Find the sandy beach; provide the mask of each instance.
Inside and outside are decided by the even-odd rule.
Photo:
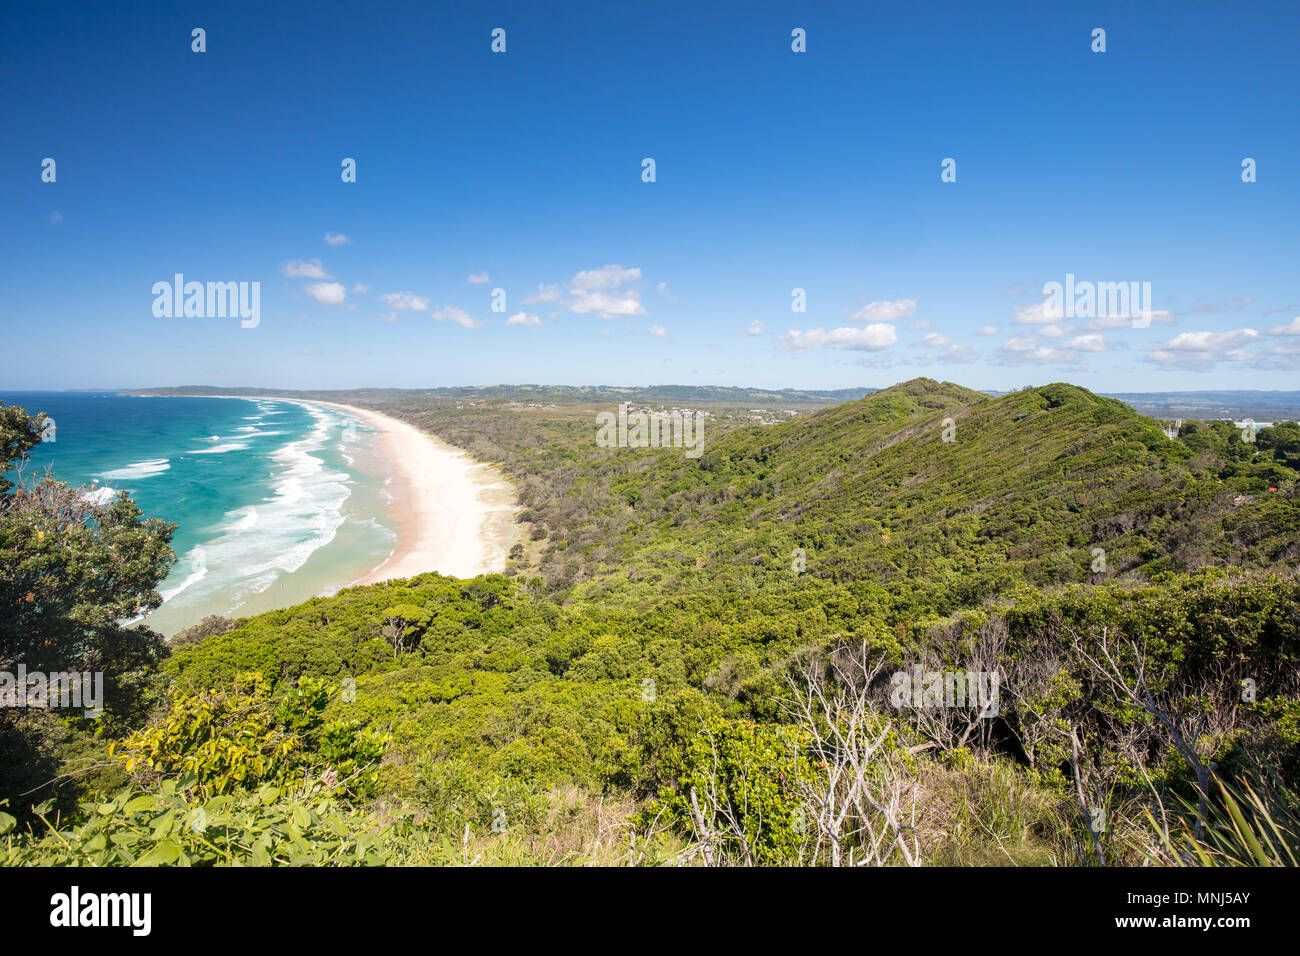
[[[514,489],[498,471],[435,437],[388,415],[353,406],[325,401],[295,400],[338,408],[365,422],[378,433],[379,450],[391,467],[387,489],[393,500],[388,511],[398,527],[398,542],[390,557],[352,584],[369,584],[434,571],[459,578],[503,571],[516,535]]]

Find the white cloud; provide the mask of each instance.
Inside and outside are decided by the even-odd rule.
[[[1032,351],[1041,347],[1032,339],[1025,337],[1015,337],[1005,342],[1000,348],[1004,351],[1019,352]]]
[[[885,349],[895,344],[898,340],[894,325],[885,323],[874,323],[861,328],[841,327],[828,332],[821,328],[806,330],[791,330],[786,333],[784,348],[799,351],[811,348],[823,348],[874,351]]]
[[[562,295],[559,284],[539,284],[537,293],[524,299],[525,304],[548,303],[561,301]]]
[[[1014,338],[1001,345],[1002,360],[1008,364],[1074,364],[1078,362],[1078,353],[1071,350],[1049,348],[1038,345],[1033,339],[1023,338]]]
[[[894,322],[911,316],[916,312],[917,302],[912,299],[900,299],[875,302],[871,302],[849,317],[851,321],[874,323],[885,323]]]
[[[931,329],[931,319],[918,319],[908,325],[908,329],[915,330]]]
[[[1162,343],[1160,349],[1172,351],[1225,351],[1237,348],[1258,338],[1259,332],[1248,327],[1227,332],[1184,332]]]
[[[641,277],[642,273],[639,268],[628,268],[614,264],[597,269],[579,271],[568,284],[570,298],[566,308],[577,314],[594,314],[603,319],[641,315],[647,314],[635,289],[622,290],[620,287]]]
[[[1193,371],[1211,371],[1219,362],[1249,362],[1258,358],[1245,350],[1230,350],[1226,352],[1181,350],[1170,350],[1157,348],[1149,351],[1143,356],[1143,361],[1163,368]]]
[[[471,284],[485,284],[491,281],[488,273],[485,270],[484,272],[474,273],[467,276],[467,281]]]
[[[668,336],[668,332],[666,328],[660,325],[649,326],[647,333],[653,336],[662,338]]]
[[[353,294],[363,294],[368,292],[369,286],[357,283],[352,290]]]
[[[1038,331],[1039,335],[1046,338],[1063,338],[1067,333],[1061,326],[1054,324],[1041,327]]]
[[[505,325],[510,326],[515,325],[527,327],[540,327],[544,324],[537,315],[532,315],[521,311],[506,319]]]
[[[1296,316],[1289,324],[1272,327],[1268,332],[1272,335],[1300,335],[1300,316]]]
[[[764,324],[758,320],[753,320],[747,328],[737,329],[737,334],[756,336],[764,334],[765,330]]]
[[[579,271],[562,287],[558,284],[539,284],[537,292],[524,299],[524,304],[557,303],[561,309],[582,315],[593,314],[603,319],[624,318],[646,314],[638,289],[622,287],[641,278],[643,273],[639,268],[610,264],[597,269]],[[658,287],[661,294],[668,296],[666,283],[660,283]]]
[[[1061,306],[1048,300],[1027,306],[1016,307],[1014,311],[1016,323],[1023,325],[1043,325],[1056,323],[1064,316]]]
[[[1146,362],[1164,368],[1197,371],[1209,371],[1221,362],[1258,363],[1262,357],[1241,347],[1257,339],[1260,333],[1256,329],[1244,328],[1225,332],[1185,332],[1173,337],[1147,352],[1142,359]]]
[[[986,336],[990,336],[997,335],[1001,329],[996,325],[983,325],[976,333],[977,335]]]
[[[625,268],[620,265],[607,265],[599,269],[579,271],[571,281],[570,288],[574,291],[591,291],[615,289],[624,284],[641,278],[642,273],[639,268]]]
[[[603,319],[640,315],[646,314],[635,290],[628,290],[614,294],[600,291],[574,290],[568,306],[569,310],[577,314],[596,314]]]
[[[1062,347],[1076,351],[1097,352],[1106,351],[1103,335],[1095,333],[1091,333],[1076,337],[1064,343]]]
[[[1046,326],[1054,330],[1040,333],[1049,337],[1058,337],[1068,330],[1060,330],[1059,323],[1065,316],[1061,303],[1051,299],[1025,306],[1015,307],[1014,312],[1016,324]],[[1131,327],[1137,327],[1136,323],[1144,317],[1141,313],[1135,316],[1125,315],[1110,315],[1093,318],[1083,326],[1092,331],[1101,331]],[[1150,315],[1150,323],[1169,323],[1173,321],[1173,314],[1166,310],[1151,310]]]
[[[294,260],[284,264],[283,273],[287,278],[303,278],[326,279],[333,278],[325,270],[320,259],[316,258],[309,260]]]
[[[1132,327],[1137,327],[1136,323],[1145,317],[1140,313],[1134,316],[1115,315],[1111,316],[1101,316],[1088,321],[1084,327],[1090,330],[1101,331]],[[1168,324],[1173,322],[1173,314],[1166,310],[1151,310],[1150,315],[1150,323]]]
[[[913,343],[911,347],[915,349],[925,349],[928,353],[923,360],[929,362],[962,363],[974,361],[974,351],[967,345],[954,345],[948,336],[935,332],[930,332],[925,335],[921,341]]]
[[[351,243],[351,239],[346,235],[327,232],[323,237],[325,242],[332,246],[338,246]]]
[[[380,296],[383,301],[392,308],[396,310],[426,311],[429,307],[429,300],[415,295],[409,292],[387,293]]]
[[[397,317],[397,313],[394,311],[381,315],[380,318],[385,321],[391,323],[396,321]]]
[[[475,329],[480,328],[486,320],[476,320],[463,310],[453,306],[440,306],[433,309],[431,314],[433,319],[440,322],[452,322],[468,329]]]
[[[1063,343],[1058,347],[1046,347],[1031,337],[1014,337],[1002,344],[1000,351],[1003,364],[1074,365],[1079,364],[1082,352],[1100,352],[1107,351],[1103,336],[1099,334],[1086,334],[1071,339]]]
[[[305,290],[311,297],[324,304],[331,305],[339,305],[345,301],[347,294],[345,287],[339,282],[322,282],[307,286]]]

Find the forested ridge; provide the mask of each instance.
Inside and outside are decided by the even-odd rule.
[[[0,522],[1,599],[21,612],[21,625],[3,630],[0,670],[39,650],[74,670],[110,645],[125,654],[102,721],[2,710],[1,858],[11,863],[201,863],[1158,864],[1295,863],[1300,775],[1300,500],[1300,427],[1288,423],[1247,435],[1227,422],[1186,422],[1175,438],[1122,403],[1061,383],[996,396],[921,378],[836,405],[723,394],[706,404],[704,453],[595,446],[595,414],[622,400],[648,410],[681,404],[679,395],[472,392],[321,395],[403,418],[503,468],[517,485],[523,534],[505,574],[460,581],[433,574],[362,588],[240,621],[208,620],[164,647],[145,627],[87,614],[64,593],[80,580],[96,581],[127,540],[141,556],[115,584],[139,604],[167,570],[157,556],[170,531],[147,523],[124,497],[70,560],[66,514],[41,506],[53,487],[6,488]],[[997,674],[997,707],[902,705],[889,697],[898,672]],[[18,409],[4,409],[6,461],[20,458],[37,429]]]

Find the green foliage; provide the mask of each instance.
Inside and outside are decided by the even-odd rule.
[[[541,793],[516,776],[506,776],[480,767],[462,758],[438,760],[426,755],[418,759],[412,784],[405,792],[421,810],[431,828],[436,832],[461,833],[467,826],[477,833],[527,833],[539,826],[546,813],[547,804]]]
[[[9,470],[19,467],[26,459],[28,452],[42,442],[42,435],[48,419],[43,413],[33,416],[21,407],[0,404],[0,496],[9,496],[15,486],[8,479]]]
[[[48,478],[15,487],[13,493],[0,496],[0,608],[0,663],[7,668],[21,660],[31,670],[102,670],[116,675],[155,663],[162,655],[162,641],[147,628],[120,623],[162,603],[155,589],[175,559],[169,546],[173,526],[153,518],[145,519],[134,502],[123,493],[101,505],[83,492]]]
[[[148,714],[153,671],[168,652],[164,640],[145,626],[129,622],[162,601],[155,589],[175,560],[169,545],[174,525],[144,516],[125,493],[105,502],[47,476],[24,476],[27,452],[39,442],[46,419],[17,407],[0,405],[0,671],[12,673],[20,663],[30,672],[103,674],[104,715],[96,721],[69,714],[54,719],[25,709],[0,708],[0,799],[10,798],[20,815],[58,773],[58,749],[76,735],[116,735]]]
[[[391,861],[391,842],[409,827],[409,821],[378,822],[361,811],[349,809],[329,794],[299,794],[268,785],[255,790],[194,799],[188,795],[202,789],[185,781],[166,780],[152,793],[128,789],[104,799],[87,801],[72,821],[45,817],[49,807],[39,808],[46,830],[40,835],[13,833],[14,818],[0,813],[0,865],[83,866],[256,866],[279,865],[310,866],[382,865]]]
[[[258,671],[237,674],[228,686],[172,696],[167,712],[151,725],[110,746],[110,754],[122,761],[127,773],[182,779],[201,796],[222,795],[267,784],[284,785],[293,780],[336,782],[364,774],[354,787],[360,792],[372,790],[379,773],[373,768],[383,756],[388,737],[365,729],[359,719],[326,723],[322,716],[334,688],[322,679],[305,677],[280,700],[272,699],[269,684]]]
[[[811,824],[796,786],[796,776],[813,774],[818,770],[807,763],[797,734],[791,729],[710,715],[694,728],[672,720],[673,739],[666,747],[657,742],[655,746],[662,749],[658,774],[668,776],[638,818],[644,827],[659,822],[690,830],[700,807],[719,806],[720,812],[734,821],[734,830],[722,839],[722,851],[735,854],[748,850],[752,861],[763,866],[796,862]],[[705,816],[705,829],[710,833],[727,831],[716,819]]]
[[[209,615],[197,624],[183,630],[172,636],[169,643],[173,649],[190,644],[198,643],[210,636],[226,633],[235,626],[235,622],[218,615]]]

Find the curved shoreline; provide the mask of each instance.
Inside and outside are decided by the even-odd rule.
[[[377,432],[377,452],[388,463],[387,490],[392,499],[387,510],[397,529],[397,543],[388,558],[342,588],[363,585],[434,572],[461,578],[504,571],[508,553],[520,533],[514,519],[517,507],[513,486],[500,472],[441,439],[386,414],[338,402],[267,395],[259,396],[202,395],[190,397],[231,398],[325,406],[345,412]]]
[[[469,454],[409,424],[379,412],[340,403],[314,401],[352,414],[379,433],[380,452],[392,467],[388,490],[393,499],[388,511],[398,527],[398,541],[390,557],[348,586],[355,586],[408,577],[432,571],[461,578],[504,571],[507,555],[517,536],[515,492],[506,478],[486,463],[476,462]]]

